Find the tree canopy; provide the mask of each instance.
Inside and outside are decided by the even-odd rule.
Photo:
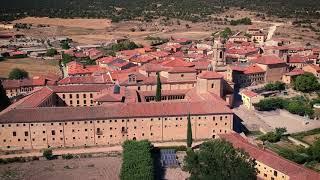
[[[9,106],[11,103],[9,99],[6,94],[5,90],[2,85],[2,83],[0,80],[0,111],[1,111]]]
[[[153,180],[154,178],[154,172],[153,161],[151,152],[152,148],[152,144],[148,141],[147,140],[139,141],[135,141],[129,140],[131,141],[125,141],[122,146],[123,148],[123,160],[121,168],[120,177],[121,180]]]
[[[53,56],[58,54],[57,50],[53,48],[51,48],[47,50],[46,55],[50,57],[54,57]]]
[[[194,151],[188,148],[187,155],[185,158],[185,169],[191,174],[190,179],[193,180],[208,180],[206,179],[215,180],[252,180],[256,179],[255,161],[249,157],[249,155],[243,151],[234,148],[230,143],[224,140],[218,139],[205,142],[201,145],[199,151]]]
[[[162,87],[161,86],[160,73],[157,73],[157,82],[156,91],[156,95],[155,100],[157,101],[161,101],[161,95],[162,97],[161,92]]]
[[[320,89],[320,85],[317,79],[313,74],[309,73],[305,73],[305,74],[299,76],[295,78],[294,83],[294,89],[303,92],[310,92],[315,91]]]
[[[14,70],[13,68],[9,74],[9,79],[21,79],[28,78],[28,72],[22,69],[16,68],[14,68]]]
[[[191,119],[190,114],[188,114],[187,121],[187,147],[191,147],[192,145],[192,140],[193,142],[192,136],[192,132]]]

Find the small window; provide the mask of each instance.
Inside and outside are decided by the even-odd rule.
[[[55,135],[55,130],[53,130],[51,131],[52,135]]]
[[[181,77],[184,77],[184,74],[181,74]]]
[[[79,94],[76,94],[76,98],[79,98]]]
[[[28,136],[28,132],[26,130],[25,132],[25,136]]]
[[[16,132],[13,132],[13,136],[16,136]]]
[[[72,98],[72,94],[69,94],[69,98]]]
[[[274,171],[274,176],[277,177],[277,171]]]
[[[86,98],[86,94],[83,94],[83,98]]]
[[[90,94],[90,98],[93,98],[93,94]]]

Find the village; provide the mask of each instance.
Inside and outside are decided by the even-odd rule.
[[[143,29],[148,27],[137,26],[127,29],[127,33],[115,35],[117,31],[104,35],[90,34],[89,40],[79,35],[42,37],[30,35],[33,30],[51,28],[56,25],[42,22],[37,24],[28,23],[4,24],[0,27],[0,78],[5,93],[12,103],[9,107],[0,112],[0,160],[18,157],[26,158],[27,163],[34,163],[29,157],[41,157],[43,149],[52,148],[54,154],[63,158],[68,154],[81,157],[90,153],[89,165],[78,165],[70,160],[71,167],[63,167],[61,159],[52,161],[51,168],[56,164],[63,173],[56,177],[67,177],[66,170],[84,169],[97,178],[119,179],[116,175],[120,173],[121,144],[127,140],[149,140],[160,148],[173,147],[184,147],[188,127],[187,121],[191,120],[192,138],[197,145],[208,139],[225,139],[235,147],[243,149],[256,160],[257,177],[261,179],[320,179],[320,162],[314,157],[305,157],[309,148],[315,147],[320,136],[320,43],[291,38],[279,37],[279,29],[290,25],[285,22],[265,22],[250,20],[250,23],[237,26],[221,26],[213,31],[201,33],[194,24],[184,26],[185,32],[163,30],[158,33],[146,33]],[[184,162],[179,156],[186,156],[186,150],[176,151],[177,160],[166,166],[165,179],[186,179],[190,175],[178,166]],[[89,169],[97,161],[96,168],[103,169],[100,177]],[[101,164],[110,162],[115,165],[106,170]],[[8,173],[10,169],[5,163],[0,173]],[[53,173],[48,171],[42,173],[42,178],[49,178]],[[23,171],[28,171],[27,165],[18,165]],[[64,24],[60,24],[54,28],[63,29]],[[108,29],[111,22],[106,23],[104,28]],[[85,175],[83,179],[91,178]]]

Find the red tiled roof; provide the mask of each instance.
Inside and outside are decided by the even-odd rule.
[[[306,65],[308,66],[315,70],[317,73],[320,73],[320,67],[316,65],[312,64],[308,64],[310,65]]]
[[[256,62],[256,63],[268,65],[277,64],[282,64],[286,63],[277,56],[275,55],[264,55],[259,58],[258,59]]]
[[[175,58],[173,57],[161,63],[162,66],[169,67],[189,67],[193,66],[193,64],[189,62],[187,62],[180,58]]]
[[[37,107],[43,102],[47,99],[53,94],[53,91],[50,89],[46,87],[43,87],[43,88],[33,91],[31,94],[24,98],[20,100],[21,102],[15,107],[22,108],[32,108]]]
[[[260,73],[264,73],[265,71],[257,65],[256,64],[252,64],[254,65],[251,65],[245,68],[244,73],[245,74],[251,74]]]
[[[272,152],[257,147],[250,143],[238,134],[234,133],[229,133],[231,134],[224,134],[218,135],[222,138],[232,143],[234,147],[242,149],[247,152],[250,156],[258,161],[271,167],[278,171],[279,171],[289,176],[290,180],[316,180],[320,179],[320,174],[295,163],[285,159],[279,156]]]
[[[248,97],[254,97],[258,95],[258,94],[250,90],[245,90],[241,92],[243,94]]]
[[[147,63],[153,60],[155,60],[155,57],[147,55],[143,55],[135,57],[134,57],[130,59],[131,62],[142,63]]]
[[[198,78],[205,79],[219,79],[223,78],[223,75],[213,71],[205,71],[198,75]]]
[[[194,73],[196,72],[195,68],[191,67],[174,67],[169,70],[167,71],[170,73]]]
[[[87,120],[123,118],[156,117],[185,116],[189,114],[194,115],[223,114],[232,114],[232,111],[226,106],[224,104],[216,103],[214,108],[211,106],[216,102],[153,102],[146,103],[119,103],[102,106],[88,107],[51,107],[33,108],[13,109],[10,111],[0,114],[0,123],[36,122],[67,121]]]
[[[108,56],[110,57],[104,57],[96,60],[97,63],[105,64],[109,64],[110,63],[116,59],[118,58],[116,57]]]
[[[301,69],[295,68],[295,69],[285,74],[285,75],[290,76],[295,76],[304,74],[304,71]]]
[[[31,79],[12,80],[3,80],[2,82],[4,89],[8,89],[24,87],[30,87],[41,86],[45,86],[47,83],[48,82],[46,78],[42,76],[36,76]],[[55,84],[55,82],[51,82],[54,84]]]
[[[291,63],[306,63],[308,60],[308,58],[303,56],[295,55],[294,55],[290,57],[289,58],[288,62]]]
[[[109,75],[105,74],[100,74],[102,75],[94,76],[70,76],[60,80],[58,83],[59,85],[76,84],[103,84],[112,83],[112,80],[111,80]]]

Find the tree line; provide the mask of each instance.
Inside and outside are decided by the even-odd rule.
[[[274,0],[264,1],[242,0],[181,0],[177,1],[167,0],[133,0],[129,1],[125,0],[83,0],[79,1],[75,0],[58,0],[52,1],[22,0],[10,0],[1,3],[0,12],[0,21],[8,21],[29,16],[44,17],[73,18],[77,17],[88,18],[109,18],[116,22],[123,20],[131,20],[141,16],[146,21],[151,21],[156,18],[163,17],[174,18],[192,21],[192,22],[205,21],[212,18],[210,15],[223,12],[230,7],[239,7],[245,9],[266,13],[268,15],[275,15],[280,17],[303,18],[317,18],[319,14],[320,1],[308,0],[303,1],[299,0]]]

